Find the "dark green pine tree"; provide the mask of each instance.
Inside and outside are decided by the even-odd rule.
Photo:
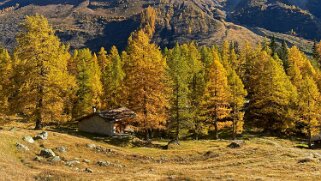
[[[284,41],[283,41],[281,46],[278,52],[278,57],[282,60],[284,69],[287,70],[289,66],[288,59],[288,47],[286,42]]]
[[[173,93],[170,102],[171,106],[170,110],[171,114],[170,117],[169,128],[175,132],[175,139],[178,141],[181,130],[190,124],[190,118],[191,116],[189,112],[190,107],[189,98],[189,68],[187,60],[183,55],[181,51],[181,47],[177,44],[174,48],[168,51],[166,56],[167,58],[167,63],[169,67],[169,74],[171,78],[171,85]]]
[[[321,58],[319,53],[318,50],[318,44],[316,40],[314,40],[314,42],[312,50],[313,52],[312,51],[313,55],[313,59],[318,63],[319,67],[321,67],[321,62],[320,58]]]
[[[278,46],[276,42],[275,36],[274,35],[271,39],[270,45],[269,46],[271,50],[271,55],[274,56],[277,52]]]

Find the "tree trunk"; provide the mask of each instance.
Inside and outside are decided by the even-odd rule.
[[[311,150],[312,146],[312,144],[311,140],[312,136],[311,127],[312,126],[311,123],[311,114],[310,103],[310,99],[308,99],[308,114],[309,112],[308,117],[308,146]]]
[[[214,122],[214,130],[215,128],[214,138],[216,141],[219,137],[218,134],[218,125],[217,118],[215,115]]]
[[[38,94],[39,98],[37,98],[36,107],[35,115],[36,117],[36,123],[35,130],[39,130],[42,129],[43,125],[42,124],[42,114],[41,110],[43,106],[43,102],[42,104],[43,100],[42,98],[43,94],[43,89],[40,85],[39,89],[39,93],[38,91],[39,95]]]
[[[179,138],[180,126],[180,122],[179,107],[179,85],[176,90],[176,121],[177,121],[176,125],[177,123],[176,128],[176,138],[175,138],[178,143]]]
[[[308,124],[309,122],[308,129],[308,146],[310,150],[312,147],[312,137],[311,128],[311,124],[310,115],[308,118]]]
[[[36,123],[35,130],[41,130],[43,126],[42,127],[42,123],[41,119],[38,119],[37,117]]]
[[[44,87],[43,82],[39,83],[38,82],[37,89],[36,106],[35,111],[36,123],[35,130],[39,130],[42,129],[42,111],[43,105]],[[45,73],[44,72],[44,65],[43,61],[40,61],[40,66],[39,75],[42,79],[43,78]],[[38,67],[38,64],[37,65]]]
[[[148,129],[145,129],[146,142],[147,141],[149,141],[150,140],[149,133]]]
[[[195,140],[199,140],[199,126],[197,122],[195,125]]]
[[[233,120],[233,140],[236,140],[236,121],[234,117]]]
[[[237,124],[237,120],[238,112],[237,113],[236,108],[234,105],[234,109],[233,122],[233,140],[236,140],[236,135],[237,129],[236,131],[237,127],[236,129]]]
[[[308,138],[308,146],[310,150],[312,147],[312,141],[311,130],[309,129],[308,133],[309,131],[308,135],[309,133]]]

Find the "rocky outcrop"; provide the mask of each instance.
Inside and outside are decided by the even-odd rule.
[[[24,141],[30,143],[34,143],[35,142],[33,138],[30,136],[24,136],[23,139]]]
[[[38,134],[33,138],[36,140],[47,140],[48,138],[48,132],[44,131]]]
[[[230,148],[240,148],[246,143],[242,140],[234,140],[236,141],[232,141],[228,146]]]
[[[41,150],[39,155],[43,157],[48,158],[54,157],[57,155],[50,149],[43,149]]]
[[[16,143],[16,146],[17,150],[22,151],[29,151],[29,148],[27,146],[20,143]]]

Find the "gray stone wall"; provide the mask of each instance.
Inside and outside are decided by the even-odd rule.
[[[113,122],[107,122],[102,118],[98,116],[93,116],[93,117],[83,120],[82,121],[78,123],[78,127],[79,131],[81,131],[91,133],[99,134],[103,135],[112,136],[114,135],[114,126]]]

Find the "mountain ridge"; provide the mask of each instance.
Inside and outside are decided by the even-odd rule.
[[[279,35],[284,33],[284,37],[292,36],[294,38],[299,38],[303,41],[308,43],[303,45],[286,40],[290,44],[294,44],[302,47],[306,46],[311,47],[312,39],[320,40],[321,24],[317,13],[312,14],[308,9],[317,2],[313,0],[300,1],[294,0],[196,0],[189,1],[181,0],[102,0],[55,0],[51,1],[47,0],[42,1],[32,0],[4,0],[0,2],[0,43],[11,50],[15,43],[14,38],[18,28],[18,23],[27,15],[31,15],[36,13],[41,14],[47,17],[57,31],[57,35],[65,42],[71,44],[72,48],[79,48],[88,47],[96,51],[102,46],[108,48],[114,45],[122,49],[126,46],[127,40],[131,33],[139,28],[140,22],[140,12],[145,8],[150,6],[156,9],[158,15],[155,34],[153,41],[162,47],[171,47],[176,43],[184,43],[190,41],[195,41],[201,45],[211,45],[228,41],[237,41],[243,44],[247,41],[252,44],[255,44],[262,41],[264,37],[274,36],[271,34],[258,33],[252,29],[261,28]],[[303,28],[298,25],[305,23]],[[275,14],[280,16],[274,19]],[[288,26],[278,26],[286,24]]]

